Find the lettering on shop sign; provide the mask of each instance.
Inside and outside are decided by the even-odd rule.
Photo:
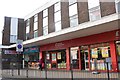
[[[61,47],[65,45],[62,43],[57,43],[56,42],[55,47]]]

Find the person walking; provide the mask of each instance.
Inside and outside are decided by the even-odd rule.
[[[42,70],[42,64],[43,62],[42,57],[39,61],[39,69]]]

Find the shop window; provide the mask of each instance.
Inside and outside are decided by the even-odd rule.
[[[72,68],[74,69],[78,69],[79,67],[79,62],[78,49],[80,47],[72,47],[70,50],[71,56],[71,60]]]
[[[108,64],[110,71],[112,69],[111,65],[111,61],[110,48],[109,44],[105,43],[100,44],[93,45],[89,46],[93,48],[91,48],[91,61],[92,59],[91,64],[91,69],[94,70],[95,70],[95,64],[97,64],[97,69],[100,70],[106,70],[107,69],[106,66],[106,60],[110,59],[109,60],[109,64]],[[98,61],[94,62],[95,58],[97,60]]]
[[[53,51],[46,53],[46,54],[47,68],[49,69],[53,68],[51,69],[61,69],[66,68],[66,54],[65,50],[60,50],[58,51]]]
[[[120,69],[120,44],[118,42],[117,47],[117,51],[118,63],[119,71]]]

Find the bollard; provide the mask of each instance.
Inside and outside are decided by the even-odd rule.
[[[108,61],[107,63],[107,74],[108,80],[110,80],[109,70]]]

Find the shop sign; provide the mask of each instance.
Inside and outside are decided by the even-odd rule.
[[[16,51],[19,52],[23,52],[23,40],[17,40],[16,47]]]
[[[14,50],[6,50],[5,49],[4,54],[16,54],[18,53]]]
[[[61,43],[57,43],[56,42],[55,47],[60,47],[64,46],[64,44],[60,42]]]
[[[24,54],[31,53],[35,53],[39,52],[39,48],[37,47],[32,47],[24,49],[24,53],[23,51]]]

